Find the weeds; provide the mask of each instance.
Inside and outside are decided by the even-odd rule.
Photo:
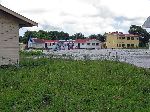
[[[0,86],[1,90],[0,97],[0,112],[11,112],[15,111],[22,112],[30,111],[35,112],[47,112],[51,111],[55,112],[60,111],[65,111],[69,112],[76,111],[83,111],[87,112],[89,111],[112,112],[121,112],[144,111],[142,112],[150,111],[150,77],[150,71],[140,68],[124,63],[115,62],[109,61],[75,61],[71,60],[49,59],[25,59],[20,62],[20,66],[16,67],[0,68]]]

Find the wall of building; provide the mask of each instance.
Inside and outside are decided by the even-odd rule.
[[[100,41],[96,40],[90,40],[84,43],[75,43],[74,45],[76,49],[78,46],[78,44],[80,44],[80,49],[101,49],[102,47],[102,43]],[[98,45],[95,44],[99,43],[98,44]]]
[[[52,49],[56,48],[57,42],[50,42],[52,43],[47,43],[47,47],[48,49]]]
[[[45,47],[45,43],[33,43],[32,47],[35,48],[44,49]]]
[[[19,59],[19,25],[17,21],[17,19],[10,15],[0,10],[0,65],[5,65],[11,63],[11,64],[18,63]]]
[[[123,37],[120,37],[120,38],[119,37],[117,43],[119,45],[117,46],[118,48],[138,48],[139,47],[139,37],[137,37],[136,36],[135,37],[133,36],[131,37],[129,36],[130,40],[127,40],[128,36],[125,36],[124,38]],[[133,38],[134,40],[130,39]],[[131,45],[134,45],[134,46],[131,46]],[[128,44],[130,45],[128,46]],[[123,44],[124,44],[124,45]],[[123,46],[122,45],[123,45]],[[123,47],[124,46],[124,47]]]
[[[106,37],[106,44],[107,48],[117,48],[117,39],[118,35],[114,35],[108,34]]]
[[[124,36],[120,36],[116,34],[108,34],[106,38],[106,44],[107,48],[138,48],[139,46],[139,37],[135,36],[128,36],[129,35]],[[130,39],[131,40],[126,39],[129,37]],[[134,40],[131,39],[132,37],[133,39]],[[132,46],[133,45],[135,46]]]

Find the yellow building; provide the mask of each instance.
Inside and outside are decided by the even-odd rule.
[[[122,48],[138,48],[139,46],[139,36],[138,35],[128,34],[124,34],[121,32],[114,32],[106,34],[106,47],[109,48],[119,48],[117,49]]]

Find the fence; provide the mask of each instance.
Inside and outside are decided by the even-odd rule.
[[[89,55],[91,54],[46,54],[48,55],[36,56],[30,57],[34,59],[40,58],[44,58],[55,59],[62,59],[77,60],[105,60],[118,61],[125,62],[129,60],[130,59],[131,61],[133,57],[120,56],[116,54],[115,56],[108,55],[94,54]]]
[[[26,58],[30,58],[34,59],[41,58],[46,58],[53,59],[51,58],[57,59],[61,59],[78,60],[106,60],[117,61],[124,62],[136,65],[137,66],[146,68],[150,68],[150,52],[148,51],[140,51],[139,53],[139,50],[134,51],[130,51],[122,50],[122,52],[121,52],[118,50],[113,50],[113,52],[112,52],[108,50],[94,50],[94,52],[92,51],[83,50],[81,51],[68,51],[52,52],[44,53],[44,55],[37,56],[33,56],[25,57]],[[18,60],[14,60],[9,58],[0,57],[0,65],[13,64],[18,65],[19,63],[19,61]]]

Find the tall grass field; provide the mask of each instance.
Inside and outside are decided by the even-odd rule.
[[[49,59],[43,59],[32,60],[34,59],[23,59],[18,67],[13,66],[6,68],[0,68],[0,89],[1,87],[0,96],[0,112],[150,112],[150,70],[146,69],[138,68],[129,64],[109,61],[75,61],[71,60]]]

